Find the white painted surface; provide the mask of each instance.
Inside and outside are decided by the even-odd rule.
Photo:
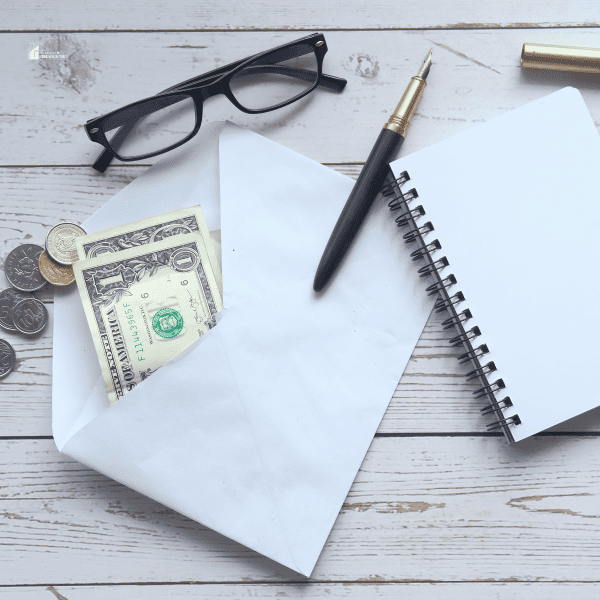
[[[242,597],[424,598],[595,598],[598,594],[598,522],[600,408],[561,427],[568,435],[537,437],[526,445],[510,448],[501,437],[468,436],[485,430],[485,422],[455,357],[439,315],[430,318],[378,431],[404,437],[376,438],[340,515],[310,584],[299,582],[288,571],[97,474],[58,455],[52,440],[32,438],[50,435],[51,328],[33,341],[2,333],[17,348],[18,370],[0,382],[0,472],[0,587],[0,597],[17,600]],[[11,249],[25,241],[42,243],[47,230],[59,220],[82,221],[142,171],[144,166],[113,167],[103,176],[87,167],[97,153],[80,126],[89,118],[148,95],[218,65],[303,35],[286,29],[341,29],[325,33],[329,48],[325,63],[327,72],[348,78],[348,87],[341,95],[319,91],[304,105],[258,117],[243,115],[221,98],[206,105],[206,120],[229,118],[306,155],[355,176],[365,158],[379,130],[426,51],[433,46],[435,62],[427,90],[402,153],[408,153],[567,85],[577,86],[600,127],[600,78],[554,74],[532,76],[519,69],[519,50],[524,40],[600,46],[600,16],[597,2],[518,2],[378,3],[305,2],[300,6],[262,1],[200,5],[196,2],[113,4],[84,7],[68,0],[55,5],[29,3],[2,7],[0,49],[0,265]],[[59,66],[27,60],[27,48],[33,40],[65,49],[70,58]],[[153,581],[174,584],[157,586],[112,585]],[[58,35],[45,30],[76,30]],[[103,29],[135,31],[107,33]],[[7,286],[0,272],[0,288]]]
[[[314,570],[311,581],[434,581],[439,582],[492,581],[597,582],[599,520],[600,440],[581,437],[542,437],[520,446],[509,446],[501,437],[375,438]],[[84,467],[57,454],[52,440],[3,441],[2,468],[5,474],[0,503],[0,523],[5,561],[10,560],[10,567],[0,571],[0,585],[64,583],[207,582],[300,582],[299,575]]]
[[[3,7],[2,30],[22,31],[83,29],[94,30],[154,30],[177,29],[257,30],[270,29],[294,30],[353,29],[499,28],[550,27],[554,28],[596,26],[600,23],[600,8],[595,0],[579,0],[569,3],[559,0],[508,0],[504,2],[478,2],[471,0],[400,2],[393,0],[379,0],[375,3],[368,3],[357,0],[304,0],[300,3],[272,2],[268,0],[218,0],[208,3],[200,3],[193,0],[179,0],[175,3],[166,4],[158,0],[124,3],[113,0],[100,4],[81,4],[74,0],[62,0],[58,6],[27,0],[18,4]]]
[[[498,600],[562,600],[566,597],[594,600],[597,589],[596,585],[581,582],[542,584],[517,582],[463,583],[459,585],[448,583],[426,583],[369,581],[351,584],[347,582],[339,583],[301,582],[287,584],[251,583],[242,582],[218,584],[196,584],[192,583],[149,585],[102,585],[70,586],[66,585],[0,588],[0,599],[5,600],[163,600],[196,600],[200,598],[208,600],[249,598],[266,600],[276,598],[304,599],[309,598],[319,599],[370,600],[374,599],[393,600],[431,600],[439,598],[469,600],[480,600],[482,592]]]
[[[425,93],[401,154],[407,154],[570,84],[579,87],[596,123],[600,126],[600,80],[589,76],[529,73],[520,68],[520,51],[525,40],[600,46],[600,29],[520,30],[389,31],[326,32],[328,52],[323,63],[326,72],[349,80],[342,94],[319,90],[291,106],[262,115],[246,115],[221,96],[205,102],[203,122],[227,119],[253,130],[321,163],[364,162],[383,124],[397,104],[409,80],[415,74],[429,49],[433,47],[433,65]],[[14,84],[4,88],[0,98],[0,121],[3,145],[0,149],[0,165],[92,164],[102,147],[88,140],[82,126],[86,121],[228,63],[301,37],[298,32],[94,33],[36,34],[47,48],[68,54],[66,62],[27,59],[32,34],[0,34],[0,62],[3,66],[3,77]]]

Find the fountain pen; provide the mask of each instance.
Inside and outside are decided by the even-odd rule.
[[[320,292],[330,279],[344,257],[382,186],[388,172],[388,166],[395,153],[402,145],[426,85],[426,81],[432,62],[432,50],[430,50],[417,75],[412,78],[399,103],[380,133],[374,146],[355,184],[334,228],[323,254],[317,270],[313,286],[315,292]]]

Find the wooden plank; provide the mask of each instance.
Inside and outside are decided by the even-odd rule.
[[[526,74],[520,67],[520,52],[523,41],[552,41],[565,44],[598,45],[597,31],[591,29],[558,30],[520,30],[452,31],[328,32],[329,52],[325,60],[325,71],[349,79],[342,94],[320,91],[293,105],[267,114],[248,115],[239,111],[223,97],[206,101],[204,122],[228,119],[258,132],[322,163],[364,162],[377,135],[429,48],[434,47],[434,62],[427,89],[402,152],[409,153],[570,84],[580,88],[596,122],[600,124],[599,80],[580,75]],[[27,60],[27,52],[32,34],[6,34],[0,47],[1,73],[0,120],[3,136],[0,158],[1,165],[90,164],[96,158],[99,146],[89,141],[81,125],[89,119],[150,95],[188,78],[253,53],[298,38],[295,32],[235,32],[151,33],[99,33],[39,34],[42,45],[65,53],[69,58],[57,60]]]
[[[61,220],[83,221],[148,167],[142,166],[116,166],[101,177],[89,167],[17,168],[0,168],[0,267],[11,249],[26,241],[43,245],[47,229]],[[483,432],[488,419],[480,415],[481,403],[473,399],[474,386],[465,381],[466,366],[458,365],[456,358],[461,352],[449,346],[450,332],[444,332],[441,324],[446,315],[434,315],[430,319],[409,362],[379,429],[379,433],[450,432]],[[0,382],[0,436],[51,436],[52,305],[46,304],[50,314],[50,323],[41,336],[33,339],[4,331],[0,335],[14,345],[18,360],[17,370]],[[554,431],[600,431],[600,408],[558,427]],[[360,165],[333,165],[336,170],[355,178],[360,171]],[[8,287],[4,274],[0,270],[0,289]]]
[[[600,457],[597,439],[575,437],[540,438],[514,448],[499,438],[462,437],[437,439],[434,444],[427,438],[377,438],[373,443],[351,489],[312,577],[315,582],[361,582],[561,581],[598,582],[600,518]],[[50,440],[0,441],[0,469],[4,474],[0,490],[0,585],[39,584],[170,582],[300,582],[299,576],[250,551],[58,454]]]
[[[153,600],[216,599],[241,598],[268,599],[274,598],[305,599],[309,594],[311,599],[370,599],[395,600],[400,597],[406,600],[437,600],[441,598],[460,598],[464,600],[480,600],[483,595],[500,600],[563,600],[567,598],[596,598],[598,594],[598,584],[574,583],[523,583],[519,582],[453,583],[321,583],[308,581],[294,584],[198,584],[69,586],[55,585],[20,588],[16,587],[0,588],[0,598],[14,600]]]
[[[105,175],[101,175],[89,167],[55,168],[0,168],[0,287],[4,288],[8,285],[4,276],[3,268],[6,255],[15,247],[23,243],[33,243],[44,245],[45,238],[49,229],[62,219],[81,223],[112,197],[148,168],[147,166],[112,167]]]
[[[599,26],[600,14],[597,2],[587,0],[566,4],[558,0],[535,0],[480,3],[453,1],[441,3],[424,2],[400,3],[389,0],[381,0],[375,5],[357,1],[305,0],[300,4],[288,3],[274,3],[263,0],[218,0],[207,5],[186,0],[168,6],[156,0],[149,2],[134,2],[124,5],[113,0],[100,5],[82,5],[74,0],[61,0],[60,10],[28,0],[18,6],[3,7],[3,30],[75,30],[174,29],[260,30],[265,29],[298,30],[349,29],[411,29],[549,27]]]
[[[89,174],[92,169],[64,168],[57,173],[49,169],[0,169],[0,290],[9,287],[3,272],[5,258],[10,250],[25,242],[43,245],[48,229],[61,220],[82,221],[148,167],[137,167],[132,170],[122,167],[104,178],[95,178]],[[51,300],[45,304],[49,312],[49,323],[41,335],[32,338],[1,330],[0,336],[13,345],[17,356],[16,370],[0,382],[0,436],[51,436],[51,379],[53,310],[51,293],[38,294],[42,299]]]
[[[0,336],[11,344],[15,351],[17,362],[14,371],[4,379],[0,380],[0,436],[45,436],[52,435],[51,418],[51,382],[53,304],[45,304],[50,316],[49,323],[42,334],[31,339],[16,333],[0,331]]]

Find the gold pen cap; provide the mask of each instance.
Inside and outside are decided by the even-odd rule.
[[[596,48],[529,43],[524,43],[521,56],[521,66],[525,68],[590,73],[600,74],[600,48]]]

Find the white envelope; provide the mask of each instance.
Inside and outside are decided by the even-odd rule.
[[[304,575],[310,575],[432,307],[387,207],[377,202],[329,289],[317,296],[311,286],[322,251],[353,184],[350,179],[255,134],[229,123],[204,127],[197,144],[185,146],[147,170],[82,225],[91,232],[200,203],[211,230],[221,229],[225,309],[220,313],[217,327],[110,407],[90,334],[77,289],[55,292],[53,381],[53,431],[58,450],[107,476]]]

